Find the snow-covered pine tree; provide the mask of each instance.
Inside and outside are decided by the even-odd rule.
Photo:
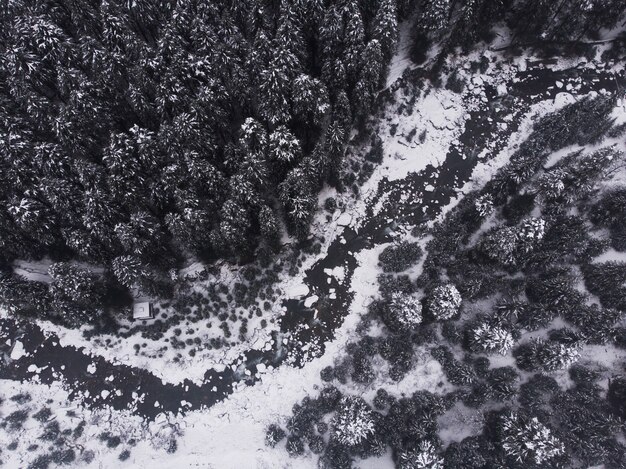
[[[494,325],[484,322],[470,330],[470,345],[472,349],[479,352],[496,353],[504,355],[512,348],[514,341],[512,334],[502,326]]]
[[[269,156],[274,160],[286,164],[295,163],[301,155],[300,143],[293,133],[288,130],[287,127],[281,125],[274,130],[270,135],[269,140]]]
[[[115,276],[121,284],[129,288],[140,286],[146,280],[150,278],[149,270],[147,267],[138,257],[130,255],[125,255],[114,258],[111,266]]]
[[[374,413],[369,406],[361,397],[351,395],[345,396],[340,400],[337,411],[332,421],[332,438],[338,442],[346,446],[351,447],[357,446],[365,442],[367,439],[372,437],[375,431],[375,424]]]
[[[290,85],[292,80],[300,70],[300,66],[296,57],[283,42],[279,40],[274,40],[272,47],[272,57],[268,67],[261,72],[259,88],[259,112],[263,119],[274,126],[279,124],[288,122],[290,117]]]
[[[448,26],[451,12],[451,0],[429,0],[423,7],[422,15],[420,22],[421,27],[429,31],[436,33],[440,33]]]
[[[533,249],[537,242],[541,241],[545,235],[546,223],[544,219],[540,218],[530,218],[523,221],[518,228],[517,232],[517,236],[520,247],[523,251],[527,252]]]
[[[580,357],[579,347],[577,343],[567,344],[552,341],[548,341],[538,338],[519,347],[514,353],[518,367],[524,370],[530,371],[543,370],[541,371],[552,372],[567,368],[577,361]]]
[[[308,123],[312,123],[318,126],[322,124],[324,118],[330,110],[329,98],[326,87],[321,81],[305,74],[301,74],[295,78],[292,84],[291,97],[294,115],[299,118]]]
[[[17,196],[12,199],[7,208],[8,213],[11,215],[16,225],[18,226],[41,244],[49,244],[54,241],[53,234],[53,223],[54,219],[50,210],[39,198],[33,191],[28,190],[23,193],[23,196]]]
[[[565,449],[563,443],[554,436],[549,428],[544,425],[535,417],[529,417],[513,411],[509,411],[501,417],[502,441],[502,446],[506,454],[511,457],[520,462],[532,462],[539,465],[543,464],[564,453]]]
[[[386,63],[390,60],[395,50],[398,32],[398,23],[396,7],[397,7],[397,0],[382,0],[379,4],[374,21],[373,19],[374,27],[372,37],[380,43],[382,55]]]
[[[373,106],[377,91],[379,87],[382,71],[383,58],[380,44],[378,40],[372,40],[367,45],[362,55],[362,63],[360,77],[354,88],[353,94],[354,109],[357,116],[364,117],[369,114]]]
[[[163,233],[158,219],[145,211],[140,211],[132,214],[128,223],[120,223],[115,226],[115,232],[124,250],[131,254],[142,256],[148,256],[156,252],[164,243],[162,239]]]
[[[50,291],[53,296],[62,298],[79,304],[90,305],[99,305],[103,293],[102,286],[98,284],[96,276],[88,271],[66,262],[58,262],[50,265],[48,272],[53,281],[50,284]]]
[[[108,249],[117,247],[118,243],[115,235],[113,229],[116,224],[122,220],[118,210],[118,206],[103,189],[94,188],[93,190],[86,190],[84,193],[84,211],[82,217],[83,224],[93,236],[103,243],[104,247]],[[89,182],[85,185],[91,185]]]
[[[269,245],[274,247],[279,243],[280,237],[280,226],[278,220],[270,206],[264,205],[260,209],[258,218],[260,231],[262,236],[269,244]]]
[[[458,289],[452,284],[448,283],[437,287],[432,292],[428,301],[428,311],[433,318],[441,321],[450,319],[458,313],[462,299]]]
[[[286,434],[282,428],[275,424],[271,424],[266,430],[265,443],[268,446],[273,448],[282,440],[285,438]]]
[[[567,368],[580,359],[580,353],[578,344],[565,344],[549,341],[544,344],[538,351],[537,355],[537,359],[542,368],[549,372]]]
[[[358,73],[360,69],[362,55],[365,48],[365,31],[361,12],[358,0],[345,0],[342,11],[343,15],[344,28],[342,44],[343,45],[342,58],[342,62],[344,65],[349,83],[355,83],[358,77]]]
[[[389,318],[392,324],[403,330],[410,330],[416,328],[422,321],[422,307],[421,300],[415,295],[398,292],[394,292],[391,296],[388,307],[389,309]]]
[[[444,469],[444,459],[438,454],[436,449],[432,442],[425,440],[419,443],[414,449],[399,452],[397,459],[397,465],[398,469]]]
[[[248,232],[252,226],[252,222],[248,208],[239,197],[231,197],[223,204],[220,215],[221,221],[219,227],[219,232],[221,240],[225,249],[231,252],[236,252],[239,250],[248,248]]]
[[[284,181],[279,185],[279,198],[287,213],[288,223],[291,232],[301,239],[308,235],[308,225],[313,215],[317,200],[313,192],[313,187],[309,179],[310,175],[299,166],[295,166],[288,174]]]
[[[351,126],[353,117],[352,108],[347,94],[344,89],[340,88],[337,92],[333,107],[332,119],[340,129],[347,129]]]
[[[326,149],[328,157],[328,166],[326,169],[330,183],[336,186],[339,184],[342,160],[345,150],[345,145],[346,131],[337,120],[332,120],[327,130],[326,141]]]
[[[563,192],[565,188],[564,180],[566,176],[566,172],[562,168],[557,168],[542,174],[537,181],[537,192],[545,201],[553,201],[559,198]]]
[[[493,197],[489,194],[485,194],[480,196],[475,200],[474,205],[476,211],[479,217],[483,218],[487,216],[493,212],[494,208]]]
[[[516,257],[515,257],[518,241],[518,231],[513,227],[504,226],[506,227],[497,228],[484,235],[480,243],[480,250],[489,258],[505,266],[511,266],[516,264]]]
[[[68,247],[78,254],[81,257],[89,260],[98,261],[104,260],[103,255],[104,253],[102,247],[95,238],[85,231],[77,229],[63,229],[62,234],[63,238]]]
[[[46,313],[49,309],[50,301],[48,285],[42,282],[29,281],[22,277],[12,274],[4,273],[0,273],[0,303],[9,313],[13,314]]]

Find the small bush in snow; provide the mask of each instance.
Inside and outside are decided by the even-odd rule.
[[[438,454],[433,444],[429,441],[423,441],[414,449],[400,452],[398,456],[398,463],[397,467],[400,469],[444,469],[443,459]]]
[[[18,410],[13,412],[6,417],[4,421],[8,426],[9,429],[12,430],[21,429],[23,424],[28,418],[28,412],[24,410]]]
[[[362,398],[355,396],[346,396],[341,399],[336,415],[333,419],[332,425],[333,429],[332,434],[333,438],[340,443],[347,446],[355,446],[361,444],[374,434],[375,427],[374,414],[368,405]]]
[[[265,442],[266,446],[275,447],[285,436],[285,431],[276,424],[271,424],[266,431]]]
[[[476,351],[480,351],[490,353],[498,353],[504,355],[510,350],[514,343],[513,335],[507,330],[500,326],[483,323],[474,328],[470,332],[470,340],[471,348]]]
[[[505,453],[509,456],[520,462],[531,461],[537,464],[543,464],[551,459],[564,453],[564,445],[557,438],[553,436],[549,428],[539,422],[536,417],[529,418],[515,412],[509,412],[503,416],[502,421],[503,440],[502,443]]]
[[[293,435],[287,439],[286,448],[289,455],[293,457],[301,455],[304,453],[304,443],[301,437]]]
[[[435,288],[430,296],[429,303],[429,313],[437,320],[446,320],[450,319],[456,315],[461,304],[462,298],[457,288],[451,284],[446,284]]]

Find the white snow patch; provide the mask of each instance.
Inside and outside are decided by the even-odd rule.
[[[307,297],[304,302],[304,306],[307,308],[309,308],[319,300],[319,298],[317,295],[313,295],[308,297]]]
[[[352,222],[352,215],[346,212],[344,212],[338,217],[337,221],[337,225],[342,226],[349,226]]]
[[[23,344],[21,341],[17,340],[14,345],[11,351],[10,358],[13,360],[17,360],[26,355],[27,355]]]
[[[293,298],[299,298],[308,295],[309,291],[309,287],[303,283],[297,283],[299,284],[292,285],[287,291],[287,296]]]

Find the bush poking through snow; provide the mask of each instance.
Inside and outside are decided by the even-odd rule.
[[[435,288],[430,296],[429,303],[429,311],[433,318],[441,321],[450,319],[456,315],[461,304],[462,298],[457,288],[451,284],[446,284]]]
[[[344,445],[351,447],[356,446],[364,442],[373,435],[375,428],[374,414],[368,405],[362,398],[355,396],[345,396],[341,400],[336,414],[332,423],[333,428],[332,435],[335,440]]]
[[[481,352],[494,353],[498,353],[504,355],[512,348],[514,341],[512,333],[500,326],[494,325],[493,326],[486,323],[482,323],[470,331],[470,345],[473,350]]]
[[[444,465],[444,460],[438,454],[433,444],[429,441],[423,441],[414,449],[400,452],[397,459],[398,459],[397,464],[398,469],[443,469]]]
[[[275,447],[285,436],[285,431],[276,424],[271,424],[268,428],[266,432],[265,440],[265,444],[270,447]]]
[[[515,412],[509,412],[502,417],[502,424],[503,438],[502,443],[505,453],[509,456],[520,462],[532,461],[536,464],[542,464],[564,453],[564,444],[551,434],[550,429],[538,421],[537,417],[529,418]]]
[[[304,443],[301,437],[296,435],[291,435],[293,436],[288,437],[286,444],[286,448],[289,455],[293,457],[299,456],[303,454],[305,449],[304,447]]]

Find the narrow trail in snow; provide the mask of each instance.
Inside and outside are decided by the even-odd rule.
[[[579,77],[582,82],[576,94],[580,95],[603,89],[612,92],[620,88],[611,72],[574,69],[552,71],[537,65],[531,69],[517,74],[507,85],[508,93],[501,97],[490,86],[485,89],[489,103],[479,111],[472,112],[458,141],[449,148],[444,162],[438,168],[431,165],[400,180],[382,180],[375,195],[369,200],[365,219],[356,232],[349,227],[330,245],[327,253],[306,272],[305,281],[311,293],[319,297],[317,316],[299,300],[286,300],[287,312],[281,322],[281,332],[292,335],[290,354],[292,365],[303,366],[307,361],[301,345],[315,342],[319,344],[318,353],[323,353],[323,343],[333,339],[335,330],[342,324],[354,296],[349,287],[357,264],[355,253],[392,239],[390,235],[396,225],[417,225],[435,217],[450,201],[470,178],[473,170],[479,161],[478,155],[493,141],[488,153],[479,160],[485,161],[495,156],[505,146],[509,136],[517,131],[520,123],[532,104],[554,98],[561,90],[555,82]],[[166,383],[146,370],[110,362],[101,357],[93,357],[72,346],[62,346],[54,335],[45,335],[37,325],[11,320],[0,320],[0,337],[13,343],[20,341],[25,349],[22,356],[9,359],[7,344],[0,345],[0,378],[22,381],[37,380],[45,384],[61,380],[70,392],[70,398],[76,398],[89,407],[109,407],[129,410],[150,420],[162,412],[177,412],[211,406],[231,393],[235,382],[245,379],[250,384],[254,383],[258,364],[278,366],[286,359],[286,349],[277,339],[273,349],[266,351],[250,350],[244,354],[242,365],[226,368],[224,372],[207,371],[202,386],[188,381],[176,385]],[[343,267],[346,276],[340,281],[326,275],[324,270]],[[400,80],[419,79],[419,69]],[[374,207],[383,199],[382,208],[375,214]],[[498,126],[506,121],[506,129]],[[6,357],[2,364],[2,351]]]

